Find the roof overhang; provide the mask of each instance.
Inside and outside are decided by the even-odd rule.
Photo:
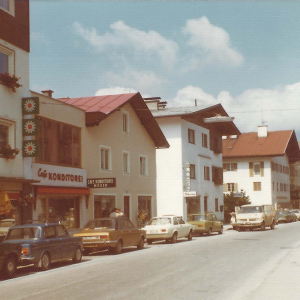
[[[39,180],[27,179],[20,177],[0,177],[0,182],[7,182],[24,183],[37,183],[41,182]]]

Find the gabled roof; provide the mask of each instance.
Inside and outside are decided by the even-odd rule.
[[[153,140],[157,148],[166,148],[170,147],[158,124],[139,93],[131,93],[127,94],[112,95],[98,96],[89,97],[71,98],[62,98],[56,99],[70,105],[74,106],[85,111],[86,115],[86,126],[97,126],[103,120],[119,109],[126,104],[130,103],[135,112],[141,121],[141,123],[145,128],[150,136]]]
[[[210,106],[199,106],[181,107],[167,108],[156,110],[151,110],[151,111],[155,118],[180,117],[187,121],[208,129],[219,132],[219,134],[224,135],[236,135],[241,134],[239,130],[233,122],[206,123],[204,122],[204,118],[209,118],[213,117],[217,115],[225,116],[229,117],[227,113],[221,104]]]
[[[223,140],[223,159],[234,158],[259,157],[270,157],[287,155],[290,163],[300,160],[300,152],[296,137],[294,130],[287,130],[285,131],[276,131],[268,132],[267,137],[258,137],[257,132],[243,133],[235,138],[228,137],[227,139]]]

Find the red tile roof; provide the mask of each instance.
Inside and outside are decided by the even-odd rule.
[[[283,156],[284,154],[288,155],[291,161],[296,161],[300,159],[300,152],[295,133],[293,130],[289,130],[285,131],[278,131],[268,132],[267,137],[258,137],[257,132],[243,133],[236,138],[232,138],[228,137],[227,139],[223,140],[223,158],[251,157],[258,156]]]
[[[86,126],[94,126],[99,125],[100,122],[114,112],[119,109],[127,103],[131,103],[130,104],[141,121],[141,123],[147,131],[149,135],[154,142],[157,148],[168,148],[169,145],[166,139],[157,122],[143,99],[139,93],[131,93],[127,94],[112,95],[98,96],[89,97],[73,98],[62,98],[56,99],[70,105],[74,106],[85,111],[86,115]]]

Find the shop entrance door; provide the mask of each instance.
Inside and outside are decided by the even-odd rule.
[[[128,218],[130,219],[130,196],[124,196],[124,215]]]
[[[145,225],[149,220],[152,216],[152,206],[151,201],[152,197],[150,196],[139,196],[138,199],[138,223],[139,227],[141,227]]]
[[[196,196],[198,197],[188,197],[186,198],[187,210],[187,216],[191,215],[192,214],[196,214],[201,213],[200,198],[200,196]]]

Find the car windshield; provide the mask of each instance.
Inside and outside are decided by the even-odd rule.
[[[288,212],[286,211],[278,211],[277,214],[279,216],[284,216],[288,214]]]
[[[41,231],[39,227],[24,227],[22,228],[14,228],[10,230],[9,230],[6,240],[10,240],[31,239],[40,238],[41,234]]]
[[[240,212],[241,213],[261,213],[262,211],[262,207],[260,206],[244,206],[246,207],[241,207]]]
[[[171,218],[155,218],[151,219],[148,223],[148,225],[162,225],[171,224]]]
[[[188,221],[203,221],[207,220],[207,216],[203,214],[204,215],[192,215],[188,216]]]
[[[299,214],[299,210],[290,210],[294,213]]]
[[[113,220],[105,219],[102,219],[98,220],[92,220],[87,223],[84,228],[85,229],[115,229],[115,222],[114,224]]]
[[[14,220],[4,220],[0,221],[0,227],[10,227],[14,226],[14,222],[15,224]]]

